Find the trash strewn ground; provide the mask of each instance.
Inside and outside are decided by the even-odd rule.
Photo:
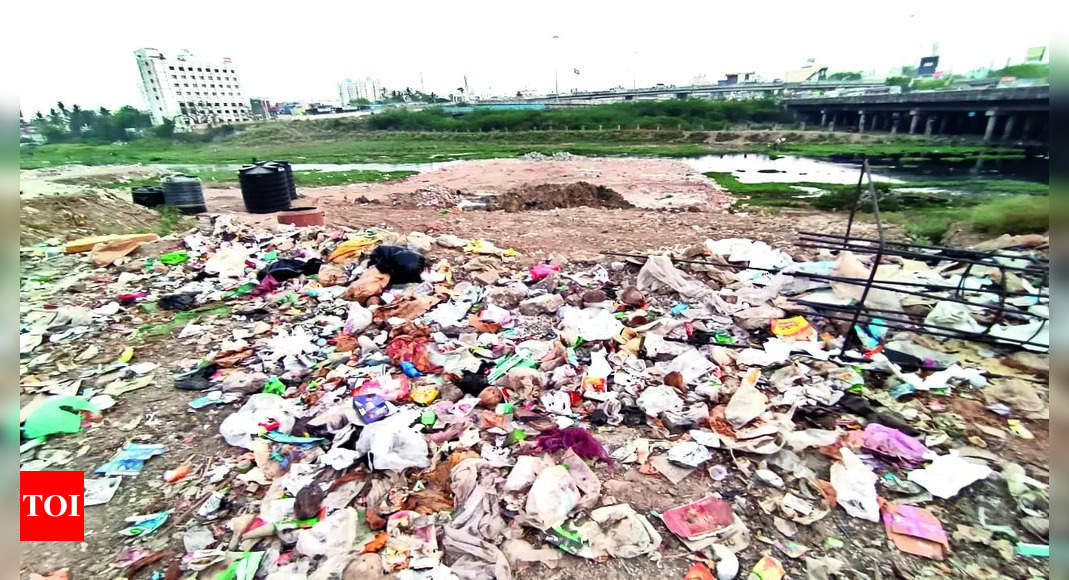
[[[695,221],[693,229],[667,220],[768,220],[764,217],[573,209],[515,213],[494,232],[488,224],[502,213],[408,211],[394,229],[344,227],[328,214],[329,226],[297,228],[215,215],[176,235],[106,240],[95,246],[53,238],[23,249],[20,310],[22,469],[83,470],[87,478],[86,538],[82,545],[24,544],[22,575],[70,568],[71,577],[360,578],[393,574],[403,578],[617,577],[623,574],[681,578],[1046,577],[1049,513],[1047,354],[867,326],[857,331],[793,302],[842,289],[773,272],[838,271],[848,262],[828,252],[796,251]],[[654,214],[670,225],[659,240],[649,223],[645,233],[552,244],[552,232],[521,233],[528,220],[581,220],[584,212],[620,226]],[[920,262],[902,260],[903,269],[924,276],[944,275]],[[601,257],[598,250],[639,251],[650,258]],[[863,348],[843,345],[850,333],[861,331]],[[912,299],[911,312],[937,305]],[[673,259],[700,259],[715,265],[690,265]],[[441,219],[441,227],[418,226],[423,219]],[[797,230],[784,221],[781,241]],[[966,272],[980,284],[988,272]]]

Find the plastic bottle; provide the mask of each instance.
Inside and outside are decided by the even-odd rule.
[[[591,362],[583,379],[583,391],[587,391],[591,390],[601,392],[606,391],[606,378],[611,372],[611,368],[606,357],[606,353],[602,348],[591,352]]]

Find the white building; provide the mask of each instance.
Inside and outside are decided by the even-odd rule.
[[[197,57],[184,50],[169,58],[156,49],[144,48],[134,52],[141,79],[141,89],[154,124],[162,124],[166,119],[174,120],[177,129],[185,129],[194,124],[213,124],[246,121],[250,119],[250,101],[245,95],[237,72],[229,57],[214,61]]]
[[[371,102],[377,101],[379,97],[378,88],[382,86],[381,80],[368,78],[361,80],[356,80],[346,79],[338,84],[338,88],[339,102],[341,106],[345,106],[349,104],[354,100],[363,98]]]

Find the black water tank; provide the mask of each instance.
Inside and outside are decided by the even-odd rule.
[[[142,187],[132,187],[132,201],[136,204],[151,208],[159,206],[164,204],[164,191],[162,186],[142,186]]]
[[[279,161],[277,160],[273,162],[283,167],[286,173],[288,187],[291,199],[297,199],[297,194],[291,163],[288,161]]]
[[[289,209],[291,204],[290,192],[284,168],[279,165],[268,162],[243,167],[238,171],[243,200],[247,211],[251,213],[270,213]]]
[[[182,213],[187,214],[207,212],[203,195],[201,180],[197,177],[178,174],[174,174],[165,177],[161,180],[165,204],[177,206]]]

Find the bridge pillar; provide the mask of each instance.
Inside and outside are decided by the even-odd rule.
[[[832,113],[830,122],[828,128],[829,131],[834,132],[837,120],[837,113]]]
[[[898,133],[899,127],[901,114],[897,112],[892,113],[892,118],[890,132],[892,136]]]
[[[998,120],[998,111],[994,109],[990,109],[985,114],[988,118],[983,139],[984,143],[991,143]]]
[[[821,110],[820,113],[821,114],[820,121],[820,127],[823,128],[826,126],[827,118],[827,114],[826,110]]]
[[[1031,137],[1033,121],[1033,117],[1030,115],[1025,115],[1024,121],[1020,138],[1023,140],[1027,139]]]
[[[915,110],[909,112],[911,118],[909,130],[909,134],[915,134],[918,130],[920,119],[920,113]]]
[[[939,124],[937,133],[941,135],[946,134],[947,119],[945,116],[939,119]]]
[[[931,115],[926,117],[925,128],[925,135],[928,136],[932,135],[934,126],[936,120],[935,116]]]
[[[870,125],[870,131],[874,131],[877,130],[880,117],[879,115],[874,113],[871,120]]]
[[[858,126],[858,133],[863,133],[865,129],[865,125],[866,119],[865,113],[863,110],[859,110],[858,113],[859,117]]]
[[[1007,141],[1011,139],[1013,131],[1015,127],[1016,121],[1016,115],[1008,115],[1005,124],[1002,138]]]

